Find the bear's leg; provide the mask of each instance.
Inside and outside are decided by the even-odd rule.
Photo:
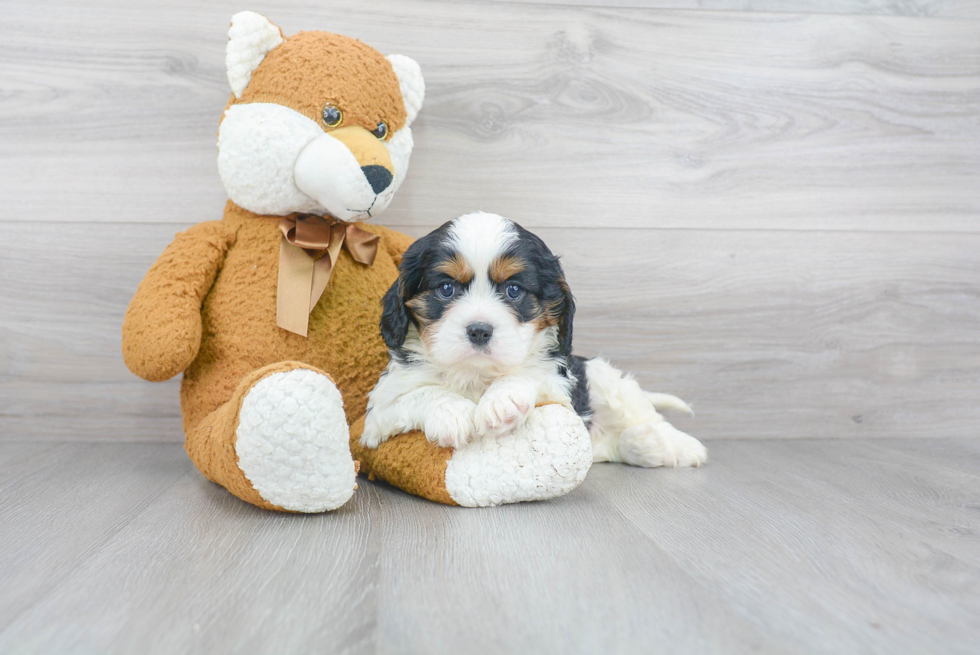
[[[338,508],[349,500],[356,486],[356,471],[349,447],[349,434],[340,393],[329,377],[318,369],[296,362],[282,362],[261,368],[242,380],[231,399],[187,432],[185,447],[194,464],[209,479],[223,486],[239,498],[262,508],[300,512],[320,512]]]
[[[359,440],[364,424],[363,416],[351,428],[351,451],[361,463],[362,471],[415,495],[446,504],[477,507],[552,498],[566,494],[582,482],[592,463],[591,438],[581,419],[573,410],[556,403],[534,408],[523,426],[511,433],[495,437],[478,438],[456,449],[440,447],[429,442],[421,432],[410,432],[387,440],[374,449],[363,447]]]

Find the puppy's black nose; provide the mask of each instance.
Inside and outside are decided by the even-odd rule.
[[[487,344],[493,332],[493,328],[490,324],[484,323],[474,323],[467,326],[466,331],[471,343],[477,346],[482,346]]]
[[[392,173],[382,166],[378,165],[370,165],[361,167],[362,172],[369,183],[372,189],[376,194],[380,193],[390,186],[393,179]]]

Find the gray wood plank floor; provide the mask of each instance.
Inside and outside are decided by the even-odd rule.
[[[365,480],[349,505],[331,514],[309,516],[268,513],[246,505],[199,476],[178,445],[0,442],[0,653],[422,652],[619,653],[975,653],[980,634],[980,520],[980,439],[858,440],[723,440],[709,443],[713,460],[701,470],[648,470],[597,464],[579,490],[554,501],[472,511],[433,504]]]

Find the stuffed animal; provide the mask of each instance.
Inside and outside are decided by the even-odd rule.
[[[422,104],[425,85],[416,61],[401,55],[384,56],[356,39],[324,32],[301,32],[288,38],[265,17],[247,11],[233,16],[225,60],[232,94],[218,129],[218,166],[229,197],[222,220],[199,224],[178,235],[145,275],[125,315],[122,346],[126,366],[146,380],[161,381],[183,372],[181,399],[186,450],[200,472],[238,497],[261,508],[316,513],[340,507],[353,496],[358,470],[420,496],[443,503],[476,506],[549,498],[569,492],[583,479],[591,463],[591,445],[584,424],[570,408],[558,405],[541,406],[516,433],[454,449],[436,447],[419,432],[396,437],[372,450],[359,445],[368,395],[389,361],[379,327],[382,297],[397,277],[397,265],[412,239],[395,231],[363,222],[384,210],[405,178],[413,143],[410,127]]]

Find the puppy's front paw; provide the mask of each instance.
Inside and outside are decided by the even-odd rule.
[[[623,462],[636,466],[651,467],[667,466],[672,467],[700,467],[707,459],[707,449],[696,439],[677,429],[666,421],[639,424],[625,430],[620,437],[620,454]]]
[[[468,442],[474,433],[474,412],[477,406],[470,400],[461,397],[443,401],[433,408],[425,419],[424,426],[426,436],[429,441],[437,444],[442,447],[449,447],[456,448]]]
[[[534,407],[536,399],[536,390],[532,384],[521,380],[494,383],[485,393],[476,408],[474,418],[477,434],[482,437],[496,437],[511,432],[522,425]]]
[[[375,449],[382,443],[387,440],[388,435],[384,434],[382,428],[374,418],[373,414],[369,412],[366,417],[364,430],[360,438],[361,445],[367,448]]]

